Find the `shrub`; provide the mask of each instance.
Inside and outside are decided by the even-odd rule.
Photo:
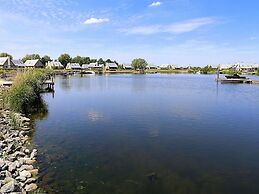
[[[5,102],[7,102],[9,107],[12,111],[19,112],[27,114],[31,112],[34,112],[37,108],[38,104],[42,102],[41,98],[40,93],[42,89],[42,84],[44,81],[44,74],[42,71],[36,70],[28,70],[23,73],[19,73],[14,80],[13,84],[9,91],[5,94]]]

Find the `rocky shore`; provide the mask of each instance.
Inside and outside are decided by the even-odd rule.
[[[30,139],[31,128],[30,127],[30,119],[25,117],[22,115],[17,113],[13,113],[8,110],[0,109],[0,193],[3,194],[7,193],[20,194],[31,192],[35,191],[38,187],[36,183],[37,182],[38,170],[35,166],[36,164],[37,150],[31,148]]]

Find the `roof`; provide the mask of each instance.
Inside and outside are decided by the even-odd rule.
[[[8,59],[8,57],[0,57],[0,64],[1,66],[4,65],[4,62],[5,64]]]
[[[29,67],[33,67],[38,63],[39,59],[35,59],[31,60],[28,60],[25,62],[25,66]]]
[[[122,66],[125,68],[132,68],[132,66],[128,64]]]
[[[107,68],[108,67],[112,67],[117,68],[118,67],[116,63],[106,63]]]
[[[80,64],[78,63],[69,63],[68,62],[67,67],[74,68],[81,68]]]
[[[18,67],[25,67],[25,64],[20,60],[12,60],[13,64]]]
[[[82,68],[103,68],[103,66],[104,65],[95,63],[92,63],[88,64],[84,64],[83,63]]]
[[[50,63],[49,61],[47,65],[51,67],[65,67],[58,61],[51,61]]]

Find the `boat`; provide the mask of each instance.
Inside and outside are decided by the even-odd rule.
[[[246,76],[241,76],[237,74],[232,74],[234,75],[227,75],[226,74],[225,79],[218,79],[218,81],[220,81],[222,83],[251,83],[252,81],[248,78],[244,77]]]
[[[239,76],[238,74],[234,74],[232,75],[226,75],[225,77],[228,79],[247,79],[247,78],[243,76]]]

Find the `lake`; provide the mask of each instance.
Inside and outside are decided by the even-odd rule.
[[[216,84],[214,75],[194,75],[152,74],[148,75],[110,74],[112,75],[94,76],[55,77],[55,94],[44,94],[44,99],[48,107],[48,114],[35,121],[35,131],[33,137],[33,142],[39,150],[39,167],[41,171],[39,184],[50,193],[129,194],[248,194],[259,193],[259,85],[239,84]]]

